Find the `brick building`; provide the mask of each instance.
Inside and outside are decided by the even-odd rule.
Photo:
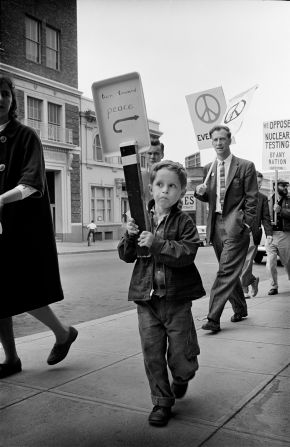
[[[81,94],[78,90],[77,49],[77,17],[76,0],[0,0],[0,73],[12,77],[15,83],[18,102],[18,119],[36,130],[43,143],[47,177],[56,236],[63,240],[81,240],[82,234],[80,155],[79,115]]]

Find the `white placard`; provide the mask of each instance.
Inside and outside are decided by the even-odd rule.
[[[282,171],[290,171],[290,119],[285,119],[281,120],[268,121],[263,123],[263,142],[262,165],[264,171],[275,170]]]
[[[220,124],[223,116],[226,110],[226,103],[224,93],[222,87],[218,87],[192,94],[186,96],[186,99],[188,106],[199,149],[207,149],[212,147],[212,143],[209,134],[210,129],[216,125]]]
[[[132,140],[136,140],[139,152],[146,152],[150,147],[150,136],[143,92],[140,75],[135,72],[92,83],[92,91],[99,130],[102,147],[105,154],[116,155],[120,155],[120,145]]]

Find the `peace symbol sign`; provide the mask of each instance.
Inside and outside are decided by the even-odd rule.
[[[224,119],[225,124],[227,124],[235,119],[241,114],[243,110],[246,105],[246,101],[245,100],[241,100],[230,108],[227,113]]]
[[[197,99],[195,103],[195,111],[199,119],[205,123],[213,123],[219,118],[221,109],[218,101],[213,95],[209,94],[201,94]]]

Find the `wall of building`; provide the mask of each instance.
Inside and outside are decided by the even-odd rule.
[[[1,0],[0,5],[0,31],[1,53],[1,62],[21,69],[76,88],[78,87],[77,54],[77,12],[75,0]],[[36,63],[26,58],[25,23],[24,18],[26,14],[41,23],[41,63]],[[60,31],[60,70],[56,70],[51,68],[46,67],[46,34],[45,29],[46,25]]]

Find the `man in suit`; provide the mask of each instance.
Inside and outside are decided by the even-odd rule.
[[[272,244],[273,234],[272,227],[267,196],[258,191],[258,200],[257,213],[252,228],[252,232],[250,235],[250,242],[248,250],[243,268],[242,273],[240,278],[245,298],[255,297],[258,292],[259,277],[255,277],[252,271],[253,263],[262,235],[262,230],[261,225],[263,225],[268,244]],[[263,175],[257,171],[257,180],[258,188],[260,191],[263,179]],[[249,286],[251,290],[251,295],[249,292]]]
[[[255,218],[258,198],[258,191],[255,165],[251,162],[234,156],[230,151],[231,133],[229,127],[220,125],[213,128],[210,132],[212,143],[217,155],[211,174],[206,182],[196,187],[195,195],[199,200],[210,203],[207,224],[207,240],[212,242],[219,264],[217,276],[211,290],[209,306],[208,321],[201,329],[217,332],[220,330],[220,318],[227,300],[231,302],[234,312],[231,321],[236,322],[240,321],[247,316],[247,307],[239,277],[240,276],[249,245],[249,235]],[[206,177],[211,165],[206,165],[204,169],[204,180]]]

